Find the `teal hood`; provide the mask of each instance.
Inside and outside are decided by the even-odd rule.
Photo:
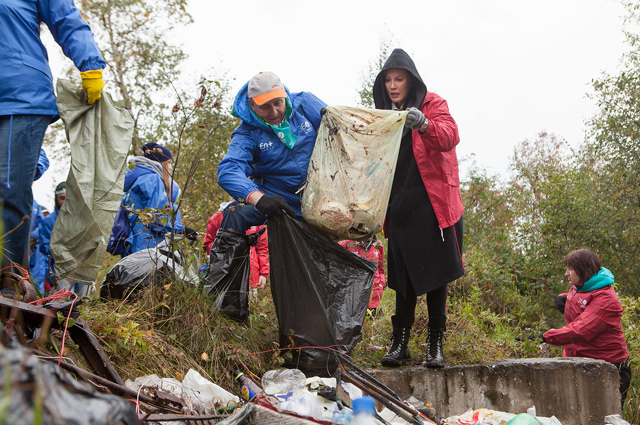
[[[581,288],[576,288],[578,292],[591,292],[614,284],[614,275],[607,269],[602,266],[599,271],[587,281],[584,284]]]

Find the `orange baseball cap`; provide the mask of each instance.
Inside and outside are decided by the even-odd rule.
[[[248,84],[248,97],[252,99],[257,105],[262,105],[275,98],[284,97],[288,97],[284,87],[279,78],[273,72],[261,72],[252,77]]]

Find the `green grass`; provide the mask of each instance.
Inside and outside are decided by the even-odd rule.
[[[160,376],[181,379],[190,368],[196,369],[207,378],[230,391],[237,391],[231,374],[238,368],[252,372],[257,380],[266,371],[280,367],[282,359],[278,350],[278,325],[269,287],[262,290],[250,300],[250,319],[243,325],[216,312],[209,299],[192,286],[178,282],[170,282],[141,292],[126,302],[94,300],[81,306],[82,313],[97,336],[123,379],[155,373]],[[540,290],[523,294],[522,288],[496,268],[484,267],[468,263],[465,276],[449,285],[448,318],[444,347],[445,358],[450,365],[487,363],[502,359],[561,356],[561,347],[553,347],[527,338],[563,324],[563,317],[553,308],[554,290]],[[352,354],[356,364],[365,369],[380,368],[380,359],[388,347],[391,335],[391,317],[394,312],[395,293],[387,288],[383,296],[378,317],[365,319],[361,337]],[[640,327],[638,323],[639,299],[621,297],[625,307],[624,326],[632,359],[637,358],[640,347]],[[421,296],[417,306],[416,320],[410,342],[412,356],[418,361],[424,356],[427,328],[425,296]],[[626,405],[625,418],[632,423],[640,423],[639,378],[634,374]]]

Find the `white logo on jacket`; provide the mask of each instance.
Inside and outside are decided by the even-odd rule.
[[[273,148],[273,142],[269,141],[271,142],[264,143],[260,143],[259,147],[261,150],[262,151],[268,150]]]
[[[303,132],[306,134],[307,134],[314,130],[313,129],[312,125],[307,121],[306,121],[298,126],[298,130],[301,132]]]
[[[587,306],[587,300],[583,298],[579,298],[581,299],[578,299],[578,304],[581,309],[585,309]]]

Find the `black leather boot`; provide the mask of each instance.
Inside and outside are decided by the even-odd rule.
[[[444,329],[440,328],[436,329],[428,328],[427,347],[427,355],[426,359],[425,366],[430,367],[444,367],[443,346],[444,333]]]
[[[382,357],[381,362],[382,366],[397,367],[410,362],[411,358],[408,346],[411,328],[404,328],[394,327],[391,347],[387,353]]]

